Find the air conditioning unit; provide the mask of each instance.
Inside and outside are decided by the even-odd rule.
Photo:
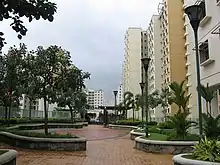
[[[220,6],[220,0],[216,0],[217,7],[218,6]]]

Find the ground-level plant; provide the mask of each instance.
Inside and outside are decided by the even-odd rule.
[[[174,140],[176,139],[179,140],[184,140],[188,133],[188,130],[189,128],[197,125],[197,123],[193,121],[191,121],[187,119],[190,113],[189,114],[188,102],[191,95],[187,95],[187,91],[184,87],[184,81],[183,81],[179,84],[176,82],[171,83],[169,86],[172,92],[172,94],[169,100],[170,104],[175,104],[178,108],[178,109],[177,113],[172,116],[168,117],[169,121],[169,123],[171,126],[175,131],[175,136],[173,136]]]
[[[195,159],[205,161],[216,162],[220,162],[220,143],[216,140],[211,140],[205,137],[198,143],[200,144],[195,145],[194,148],[194,152],[192,154],[192,158]]]
[[[203,128],[204,134],[205,134],[207,138],[215,139],[219,139],[220,137],[220,115],[216,117],[214,117],[210,114],[202,114],[203,116]]]

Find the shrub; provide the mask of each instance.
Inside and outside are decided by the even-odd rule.
[[[172,129],[172,124],[171,126],[170,122],[162,122],[164,123],[159,123],[158,126],[159,128],[164,129]]]
[[[137,126],[141,124],[141,121],[137,120],[133,121],[134,120],[119,120],[115,123],[118,125],[124,125]]]
[[[147,123],[149,124],[147,125],[149,125],[155,126],[159,123],[155,121],[151,121]]]
[[[206,137],[200,141],[200,143],[194,146],[194,151],[192,155],[193,158],[198,160],[214,162],[220,162],[220,145],[218,141],[216,140],[208,140]]]
[[[77,138],[77,137],[70,134],[71,133],[64,134],[50,133],[47,135],[43,133],[37,132],[25,132],[14,130],[9,130],[11,131],[6,131],[17,135],[30,137],[45,138]]]
[[[219,139],[220,133],[220,115],[215,118],[213,117],[209,114],[202,114],[203,116],[203,129],[205,134],[207,138],[215,139]]]
[[[161,129],[160,129],[156,127],[151,127],[148,129],[150,133],[156,133],[161,134]]]
[[[4,125],[9,123],[8,122],[11,124],[19,124],[34,123],[44,123],[44,119],[39,118],[35,118],[30,120],[27,118],[12,118],[8,121],[4,120],[6,119],[0,118],[0,125]],[[53,118],[49,118],[48,121],[50,123],[71,123],[71,119],[66,118],[58,119]],[[76,122],[79,122],[83,120],[77,119],[76,118]]]

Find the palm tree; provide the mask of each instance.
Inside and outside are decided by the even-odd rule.
[[[124,103],[125,109],[130,110],[128,109],[132,109],[133,111],[133,122],[135,118],[135,109],[137,112],[140,108],[141,99],[141,95],[139,94],[135,95],[132,93],[128,91],[129,92],[125,92],[124,97]]]
[[[170,116],[169,119],[170,124],[174,127],[173,128],[176,132],[176,137],[174,138],[182,139],[184,140],[188,132],[188,129],[191,127],[196,125],[196,123],[192,121],[188,121],[187,118],[190,113],[189,114],[189,109],[187,105],[190,97],[192,95],[186,95],[186,91],[187,92],[184,88],[184,81],[183,81],[179,84],[176,82],[171,83],[169,86],[172,91],[172,95],[168,102],[171,104],[176,104],[178,107],[178,111],[174,116]]]
[[[206,87],[203,85],[201,85],[198,89],[198,91],[201,95],[206,101],[206,108],[207,114],[208,114],[212,115],[211,104],[212,99],[214,98],[215,92],[212,90],[211,89],[209,86],[208,82]]]

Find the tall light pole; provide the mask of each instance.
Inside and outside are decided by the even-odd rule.
[[[115,100],[115,107],[114,105],[115,111],[115,123],[117,119],[117,107],[116,109],[117,105],[117,97],[118,91],[113,91],[114,96]]]
[[[144,112],[143,114],[144,110],[144,103],[143,105],[144,101],[144,89],[145,83],[144,82],[140,82],[142,83],[138,83],[140,84],[141,92],[141,100],[142,98],[141,102],[142,100],[141,107],[142,111],[141,112],[142,118],[142,122],[143,124],[143,120]]]
[[[199,132],[201,138],[202,136],[202,111],[201,96],[198,90],[201,86],[200,75],[200,70],[199,55],[198,38],[198,31],[199,25],[203,15],[202,8],[200,5],[193,5],[186,8],[185,9],[185,13],[187,14],[194,32],[195,42],[196,59],[196,63],[197,79],[197,90],[198,104],[199,122]]]
[[[145,73],[145,111],[146,115],[145,113],[146,120],[145,131],[146,137],[148,137],[148,114],[149,110],[148,95],[148,73],[149,63],[151,59],[149,58],[142,58],[141,60],[144,67]]]

